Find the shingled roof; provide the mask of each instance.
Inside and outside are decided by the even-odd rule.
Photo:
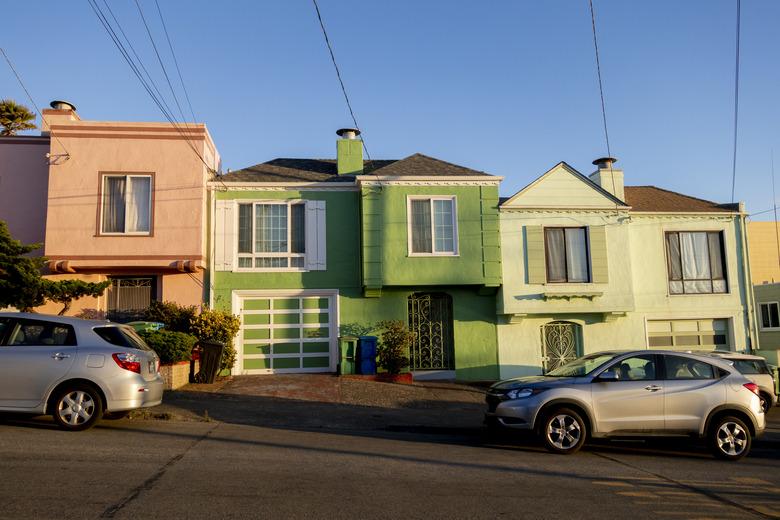
[[[631,207],[631,211],[644,212],[671,212],[675,213],[696,212],[734,212],[739,210],[739,204],[721,204],[685,195],[653,186],[625,186],[625,202]]]
[[[314,159],[278,158],[270,161],[228,173],[219,178],[224,182],[353,182],[354,175],[337,175],[336,159]],[[486,173],[453,164],[417,153],[401,160],[382,160],[364,161],[364,174],[372,174],[386,176],[412,176],[441,177],[464,176],[492,176]]]

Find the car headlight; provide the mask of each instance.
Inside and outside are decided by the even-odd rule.
[[[509,399],[517,399],[526,398],[539,393],[543,390],[542,389],[536,388],[518,388],[509,391],[506,395]]]

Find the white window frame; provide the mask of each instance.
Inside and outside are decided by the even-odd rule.
[[[770,301],[768,302],[758,302],[758,320],[760,325],[759,329],[762,331],[780,331],[780,326],[776,327],[764,327],[763,321],[762,306],[767,305],[774,305],[778,307],[778,314],[780,318],[780,302],[776,301]],[[771,320],[771,312],[770,314],[770,322]]]
[[[153,206],[154,179],[152,174],[132,174],[110,173],[105,173],[100,175],[100,198],[99,202],[100,206],[99,227],[101,236],[151,236],[153,227]],[[130,178],[148,178],[150,183],[149,198],[149,231],[127,232],[107,232],[103,230],[103,218],[105,207],[104,203],[106,184],[105,180],[110,177],[126,178],[126,188],[130,183],[128,182]],[[128,205],[129,199],[125,191],[125,231],[127,228],[127,223]]]
[[[291,206],[302,203],[304,207],[304,233],[306,233],[306,201],[301,199],[293,199],[291,200],[238,200],[236,205],[234,221],[236,230],[235,235],[234,264],[236,272],[307,272],[307,255],[311,253],[307,249],[306,253],[289,253],[292,243]],[[288,252],[278,253],[254,253],[256,235],[255,216],[255,209],[256,205],[283,205],[287,207],[287,236]],[[252,232],[251,243],[252,253],[239,253],[240,215],[240,205],[252,205]],[[288,258],[288,267],[255,267],[255,258]],[[240,267],[239,258],[252,258],[252,267]],[[290,267],[291,258],[303,258],[303,267]]]
[[[439,196],[417,195],[409,195],[407,198],[407,249],[409,257],[453,256],[459,256],[458,217],[457,219],[457,196]],[[413,252],[412,245],[412,200],[428,200],[431,202],[430,207],[431,236],[432,242],[431,246],[432,252],[428,253],[424,252]],[[444,200],[452,202],[453,245],[454,251],[439,252],[435,251],[436,243],[434,215],[434,206],[433,202],[437,200]]]

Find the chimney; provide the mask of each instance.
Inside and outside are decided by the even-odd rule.
[[[358,175],[363,173],[363,141],[357,138],[360,134],[360,130],[352,128],[343,128],[336,131],[340,138],[337,141],[337,171],[338,175]]]
[[[597,170],[589,176],[590,180],[622,201],[625,201],[624,184],[624,177],[623,170],[615,168],[613,164],[617,162],[617,159],[610,157],[603,157],[593,161],[593,164],[597,166]]]
[[[42,110],[43,120],[41,126],[41,135],[50,135],[50,125],[61,124],[81,120],[76,112],[76,106],[66,101],[56,100],[50,103],[51,108]]]

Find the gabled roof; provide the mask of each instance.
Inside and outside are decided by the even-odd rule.
[[[354,175],[338,175],[336,159],[316,159],[278,158],[270,161],[228,173],[219,178],[223,182],[354,182]],[[468,177],[479,176],[492,177],[490,174],[460,166],[417,153],[404,159],[398,160],[380,160],[364,161],[363,175],[376,175],[386,177]]]
[[[562,171],[568,173],[572,179],[580,182],[583,187],[591,190],[599,194],[604,202],[599,202],[599,199],[593,199],[605,207],[627,207],[626,202],[622,201],[563,161],[561,161],[535,180],[523,188],[517,193],[501,202],[500,206],[510,206],[524,195],[528,194],[533,191],[551,177]],[[544,206],[547,207],[555,207],[555,203]],[[559,205],[563,210],[569,206],[563,205]],[[592,206],[595,209],[599,206]]]
[[[673,213],[698,212],[734,212],[739,210],[739,204],[721,204],[706,200],[693,197],[676,192],[652,186],[625,186],[625,193],[626,201],[631,207],[631,211],[640,212],[669,212]]]

